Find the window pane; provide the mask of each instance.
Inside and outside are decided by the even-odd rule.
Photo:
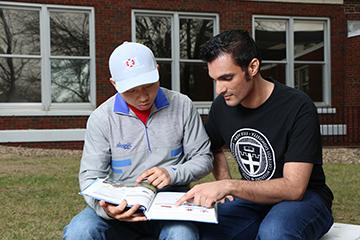
[[[157,62],[159,66],[160,84],[163,87],[170,89],[172,89],[171,78],[172,80],[171,73],[171,62],[163,62],[157,61]]]
[[[1,8],[0,9],[0,54],[17,54],[36,55],[40,55],[40,41],[39,18],[39,11],[7,9]]]
[[[198,19],[194,18],[195,19],[180,19],[180,57],[183,59],[199,59],[199,50],[201,45],[207,41],[213,36],[214,28],[213,20]]]
[[[156,57],[161,58],[171,58],[171,17],[142,16],[136,16],[136,41],[145,45],[151,49]]]
[[[40,59],[10,58],[0,58],[0,102],[10,102],[14,103],[21,102],[40,102],[41,100]]]
[[[69,102],[90,102],[90,92],[89,69],[89,60],[61,60],[55,59],[51,60],[52,90],[52,102],[60,103]]]
[[[213,82],[208,75],[207,67],[205,63],[180,63],[180,70],[181,92],[187,95],[194,101],[213,101]]]
[[[294,50],[295,60],[322,61],[324,58],[324,23],[319,21],[294,21]]]
[[[309,95],[313,101],[318,102],[322,102],[323,100],[323,65],[319,64],[295,64],[294,74],[295,78],[295,88],[299,89],[303,91]]]
[[[50,12],[50,23],[51,45],[51,55],[72,56],[89,56],[89,13],[54,12]]]
[[[255,20],[255,37],[256,43],[260,50],[262,54],[263,60],[286,60],[286,35],[287,21],[283,20],[256,19]]]
[[[272,63],[268,63],[264,64],[263,62],[261,69],[261,73],[263,77],[268,78],[272,78],[272,79],[282,83],[285,84],[286,84],[286,80],[285,75],[286,71],[285,70],[286,65],[284,64]]]

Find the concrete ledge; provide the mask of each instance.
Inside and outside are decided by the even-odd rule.
[[[321,238],[321,240],[360,240],[360,225],[347,224],[341,223],[334,223],[334,224],[326,235]]]

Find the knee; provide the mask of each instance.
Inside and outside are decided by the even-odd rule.
[[[269,240],[273,239],[275,240],[286,239],[287,236],[289,236],[287,230],[286,225],[285,225],[281,222],[279,222],[274,219],[271,221],[262,222],[259,228],[258,232],[257,239],[262,239]]]
[[[159,239],[164,240],[173,239],[194,240],[198,240],[199,238],[198,228],[193,223],[185,222],[175,222],[173,223],[169,223],[164,225],[161,230]]]
[[[91,225],[84,222],[83,223],[75,222],[76,223],[72,222],[64,228],[64,234],[63,239],[66,240],[86,239],[101,239],[97,237],[99,234],[97,229],[96,226]]]
[[[73,218],[69,224],[64,228],[64,232],[63,239],[67,240],[90,239],[105,239],[106,224],[102,224],[102,222],[96,215],[88,214],[89,211],[85,210]]]

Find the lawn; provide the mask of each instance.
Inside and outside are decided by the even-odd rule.
[[[1,239],[15,240],[20,239],[61,239],[63,228],[77,212],[85,206],[82,198],[79,194],[77,175],[79,167],[80,152],[66,153],[46,151],[39,150],[36,154],[1,152],[0,159],[0,196],[4,205],[0,214],[0,227]],[[360,224],[360,180],[359,176],[360,164],[328,163],[324,165],[328,183],[335,195],[333,210],[336,222]],[[230,161],[233,176],[237,177],[235,161]],[[207,181],[212,180],[210,175],[200,181]]]

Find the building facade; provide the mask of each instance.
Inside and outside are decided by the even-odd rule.
[[[199,47],[212,36],[224,30],[241,28],[250,32],[261,49],[263,56],[262,74],[304,91],[311,97],[318,108],[324,145],[331,146],[360,146],[360,64],[358,60],[360,55],[360,2],[347,0],[251,0],[247,1],[233,0],[175,0],[162,2],[151,0],[113,0],[105,1],[83,0],[44,0],[0,1],[0,145],[82,149],[86,121],[91,112],[115,92],[109,81],[108,58],[115,47],[125,41],[136,41],[144,44],[152,49],[160,66],[161,85],[186,94],[191,98],[205,119],[215,95],[214,86],[207,74],[206,64],[199,59]]]

